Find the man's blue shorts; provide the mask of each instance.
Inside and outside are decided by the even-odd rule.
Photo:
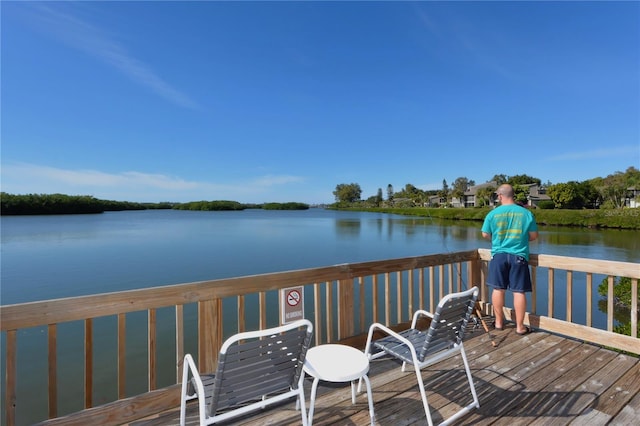
[[[524,293],[532,291],[532,285],[531,281],[528,261],[524,257],[505,253],[496,253],[492,258],[489,264],[489,272],[487,282],[488,286],[498,289],[508,289],[514,292]]]

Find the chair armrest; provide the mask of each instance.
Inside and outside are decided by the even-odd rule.
[[[200,376],[199,372],[191,355],[190,354],[186,354],[184,359],[183,368],[182,382],[183,386],[183,395],[188,396],[194,396],[192,395],[186,395],[187,385],[189,381],[189,374],[190,372],[193,379],[193,384],[195,388],[196,395],[204,394],[204,385]]]
[[[411,353],[414,362],[417,362],[417,354],[413,345],[410,341],[391,329],[379,323],[373,323],[370,327],[366,346],[365,350],[365,354],[369,354],[373,334],[376,329],[378,329],[393,337],[399,341],[403,345],[407,346]]]
[[[432,319],[433,319],[434,315],[434,314],[425,310],[418,310],[414,312],[411,328],[415,328],[417,324],[418,319],[422,316],[426,316]]]
[[[191,372],[192,382],[195,388],[195,395],[198,399],[199,411],[199,416],[202,421],[206,418],[206,413],[204,385],[194,361],[190,354],[186,354],[184,358],[181,391],[181,424],[184,424],[184,419],[186,404],[186,399],[193,399],[194,395],[187,395],[187,387],[189,380],[189,372]]]

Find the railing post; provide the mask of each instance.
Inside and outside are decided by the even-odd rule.
[[[314,334],[316,346],[322,343],[322,335],[323,329],[321,319],[322,319],[321,302],[321,287],[320,283],[313,283],[314,305]]]
[[[54,324],[48,324],[48,367],[49,371],[48,380],[48,412],[49,418],[53,418],[57,417],[57,405],[58,401],[57,394],[57,367],[58,369],[57,360],[57,326]]]
[[[93,407],[93,370],[94,372],[93,363],[94,354],[93,347],[93,319],[87,318],[84,323],[85,331],[85,345],[84,349],[85,353],[84,368],[84,408],[89,408]]]
[[[481,260],[478,258],[469,262],[469,266],[467,270],[468,278],[467,276],[468,287],[478,286],[480,290],[480,300],[487,302],[485,292],[484,286],[482,282],[481,265]]]
[[[402,272],[397,270],[396,275],[396,324],[400,324],[402,321]]]
[[[182,371],[184,356],[184,305],[176,305],[175,310],[175,328],[176,332],[175,336],[176,352],[175,354],[176,358],[176,382],[181,383],[183,379],[182,376]]]
[[[435,309],[436,304],[435,297],[435,271],[433,266],[429,266],[429,311],[434,311]]]
[[[632,279],[631,282],[631,336],[635,338],[638,334],[638,279]]]
[[[573,271],[567,271],[566,286],[566,313],[565,317],[567,322],[572,322],[573,295]]]
[[[338,280],[338,340],[354,336],[354,278],[342,279]]]
[[[607,297],[607,331],[613,332],[614,318],[614,286],[615,282],[613,277],[615,276],[609,275],[607,279],[608,286]]]
[[[222,345],[222,299],[213,299],[198,302],[198,332],[199,370],[203,372],[214,372],[218,361],[218,354],[219,350]]]
[[[156,309],[148,309],[148,334],[147,338],[148,350],[148,391],[155,390],[157,387],[157,363],[156,365],[157,357],[156,353],[157,343],[157,313]]]
[[[372,277],[372,322],[379,322],[379,314],[378,305],[379,301],[378,284],[378,275],[374,274]]]
[[[6,379],[5,398],[4,402],[5,404],[6,426],[14,426],[16,422],[17,385],[17,330],[8,330],[6,336]]]
[[[126,314],[122,313],[119,313],[117,319],[117,350],[118,354],[117,369],[117,375],[118,399],[124,399],[126,396]]]
[[[554,277],[555,277],[554,272],[554,268],[548,267],[548,294],[547,299],[548,305],[547,314],[550,318],[554,318],[554,286],[555,282]]]

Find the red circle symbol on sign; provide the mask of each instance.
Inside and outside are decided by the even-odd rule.
[[[299,304],[301,297],[300,293],[296,290],[292,290],[287,294],[286,298],[288,306],[295,306]]]

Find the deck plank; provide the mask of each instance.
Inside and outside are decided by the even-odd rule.
[[[599,370],[585,380],[576,390],[583,397],[581,401],[576,401],[576,405],[580,405],[582,409],[581,413],[569,424],[586,424],[585,421],[595,424],[604,424],[611,419],[611,415],[605,411],[607,403],[618,404],[614,401],[610,401],[606,395],[611,395],[610,388],[622,377],[629,371],[638,365],[638,359],[624,355],[617,355]],[[638,393],[638,386],[630,395],[629,400]]]
[[[502,331],[492,331],[491,336],[498,346],[492,346],[489,336],[483,332],[472,333],[464,344],[481,405],[456,423],[462,425],[492,424],[503,425],[542,425],[595,424],[627,425],[636,420],[640,409],[640,363],[638,358],[623,355],[597,346],[541,331],[518,337],[512,327]],[[372,361],[369,375],[372,383],[376,425],[402,425],[425,424],[425,416],[413,368],[401,373],[399,363],[384,357]],[[471,396],[460,356],[454,356],[422,371],[433,421],[437,423],[471,401]],[[342,425],[370,425],[366,392],[359,394],[355,405],[351,404],[350,385],[320,382],[313,421],[314,426]],[[301,423],[300,412],[295,410],[295,402],[287,402],[227,424],[252,426],[265,425],[293,426]],[[153,419],[131,423],[131,426],[172,426],[178,424],[178,412],[174,409]],[[196,425],[194,404],[189,408],[188,425]],[[310,394],[311,379],[305,381],[306,396]]]
[[[628,425],[633,424],[639,420],[640,416],[640,393],[637,393],[633,399],[624,407],[616,417],[612,419],[610,425],[615,426],[624,426]]]
[[[476,362],[472,362],[472,372],[480,401],[480,409],[474,411],[460,421],[459,424],[477,424],[486,418],[497,419],[494,415],[498,409],[525,389],[524,385],[520,383],[523,377],[534,373],[532,365],[542,365],[542,360],[548,359],[550,355],[557,352],[556,346],[564,340],[560,337],[541,332],[537,332],[526,336],[507,341],[502,350],[498,351],[495,356],[483,357]],[[515,332],[511,333],[515,336]]]
[[[554,348],[553,354],[560,356],[544,368],[544,374],[539,374],[539,370],[531,373],[528,377],[519,383],[526,389],[522,391],[508,389],[513,392],[512,397],[501,404],[500,409],[495,411],[495,415],[500,417],[493,422],[491,418],[483,419],[483,423],[490,422],[497,425],[525,424],[542,415],[546,418],[556,415],[568,416],[567,412],[550,413],[549,407],[560,398],[567,397],[571,392],[562,392],[557,390],[554,385],[556,380],[562,380],[562,376],[568,371],[573,371],[581,362],[589,357],[595,350],[582,350],[582,345],[576,342],[563,342]]]
[[[585,417],[590,415],[590,411],[597,413],[597,418],[602,421],[609,421],[623,409],[631,399],[635,397],[637,393],[632,390],[640,388],[640,365],[637,358],[629,357],[624,355],[620,355],[614,361],[618,368],[604,380],[600,382],[601,386],[606,389],[594,402],[590,410],[576,418],[575,423],[577,424],[584,420]]]
[[[533,420],[529,425],[534,426],[561,425],[567,424],[573,418],[567,418],[569,413],[580,413],[587,407],[586,403],[579,404],[580,400],[585,400],[576,388],[588,378],[601,369],[603,365],[608,363],[615,358],[616,353],[605,349],[600,349],[592,345],[584,344],[578,350],[589,353],[589,355],[574,367],[558,378],[547,386],[547,391],[556,393],[548,405],[544,407],[546,413],[544,417],[539,417]]]

